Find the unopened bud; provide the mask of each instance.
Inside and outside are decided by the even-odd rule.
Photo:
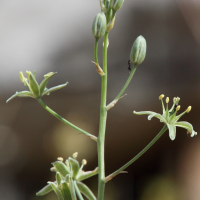
[[[192,107],[190,105],[186,110],[187,114],[188,113],[190,112]]]
[[[122,7],[124,0],[111,0],[110,5],[113,10],[116,11],[120,9]]]
[[[31,72],[30,71],[26,71],[26,73],[29,80],[30,77]]]
[[[138,65],[142,63],[146,55],[146,41],[143,36],[138,36],[134,43],[133,44],[130,55],[130,59],[133,64],[137,66]]]
[[[51,171],[53,172],[57,170],[56,169],[55,167],[51,167],[50,170]]]
[[[162,94],[159,96],[159,100],[163,99],[164,98],[164,94]]]
[[[98,39],[104,36],[106,29],[106,17],[104,13],[102,12],[100,13],[98,13],[93,22],[92,26],[92,30],[93,36],[97,39]]]
[[[180,110],[180,106],[179,104],[176,108],[176,111]]]
[[[169,101],[169,97],[166,98],[166,103],[170,102]]]

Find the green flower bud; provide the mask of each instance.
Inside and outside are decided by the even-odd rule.
[[[135,65],[138,65],[142,63],[146,55],[146,41],[143,36],[140,36],[136,38],[135,42],[134,42],[131,50],[130,57],[131,62]]]
[[[106,17],[104,13],[102,12],[100,13],[98,13],[93,22],[92,26],[92,30],[93,36],[97,39],[98,39],[104,36],[106,29]]]
[[[116,11],[120,9],[122,7],[124,0],[111,0],[110,5],[113,10]]]

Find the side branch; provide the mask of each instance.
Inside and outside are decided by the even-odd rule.
[[[117,170],[116,171],[105,178],[104,179],[105,182],[108,182],[109,181],[118,174],[120,173],[124,173],[122,171],[132,164],[134,162],[141,156],[156,142],[163,134],[168,128],[167,129],[167,125],[164,125],[164,126],[154,139],[139,153],[132,159],[123,166]]]
[[[97,137],[81,129],[68,121],[59,115],[47,106],[41,99],[42,98],[38,98],[37,100],[43,108],[47,110],[48,112],[61,121],[71,127],[78,131],[87,136],[91,139],[97,142]]]

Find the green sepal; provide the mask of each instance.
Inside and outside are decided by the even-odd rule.
[[[61,191],[64,198],[64,200],[72,200],[72,198],[70,188],[68,184],[69,183],[64,182],[62,183],[61,184]]]
[[[70,174],[68,174],[67,176],[66,174],[65,180],[68,184],[70,180]]]
[[[76,180],[81,181],[89,178],[97,174],[98,174],[98,167],[96,168],[92,171],[90,171],[79,173],[79,175]]]
[[[72,178],[70,176],[69,183],[70,189],[72,197],[72,200],[76,200],[77,199],[76,196],[74,185]]]
[[[61,176],[59,172],[57,172],[56,175],[56,180],[58,187],[60,185],[62,180]]]
[[[49,95],[49,93],[50,93],[57,90],[62,88],[66,86],[68,83],[67,81],[65,84],[62,84],[48,89],[44,91],[42,95]]]
[[[30,91],[20,91],[22,92],[17,92],[9,98],[6,102],[7,103],[14,98],[18,96],[19,97],[30,97],[35,98],[33,95]]]
[[[40,94],[42,95],[45,89],[47,84],[51,77],[52,77],[58,72],[53,73],[55,72],[50,72],[47,74],[43,76],[45,77],[40,84],[39,89],[40,87]]]
[[[111,0],[110,5],[113,10],[117,11],[118,10],[122,7],[124,0]]]
[[[80,167],[79,162],[76,160],[70,157],[68,159],[70,163],[72,172],[72,175],[73,179],[76,179],[76,177],[79,171]]]
[[[49,183],[56,194],[58,199],[59,200],[64,200],[64,199],[60,190],[58,189],[56,184],[52,182],[48,182],[48,185]]]
[[[47,194],[53,190],[51,185],[49,184],[47,185],[41,189],[41,190],[36,193],[37,196],[42,196]]]
[[[68,174],[70,174],[70,172],[67,167],[64,163],[60,161],[57,161],[53,163],[52,164],[61,175],[62,176],[64,177]]]
[[[31,90],[36,98],[40,96],[40,93],[39,86],[33,74],[31,73],[29,77],[29,82]]]
[[[90,189],[84,184],[80,182],[76,182],[76,183],[78,187],[78,188],[82,194],[86,196],[89,200],[96,200],[96,198]]]

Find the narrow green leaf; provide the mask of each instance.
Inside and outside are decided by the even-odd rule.
[[[98,167],[96,168],[92,171],[90,171],[84,172],[79,174],[76,180],[81,181],[89,178],[97,174],[98,174]]]
[[[96,198],[92,192],[86,185],[81,182],[76,182],[76,183],[78,187],[78,188],[82,194],[86,196],[89,200],[96,200]]]
[[[50,72],[47,74],[43,76],[45,77],[40,84],[39,89],[40,87],[40,94],[42,95],[45,89],[47,84],[51,77],[52,77],[58,72],[53,73],[55,72]]]
[[[64,198],[64,200],[72,200],[72,198],[70,188],[68,184],[69,183],[63,182],[61,185],[61,191]]]
[[[51,185],[49,184],[47,185],[41,189],[41,190],[36,193],[37,196],[42,196],[47,194],[53,190]]]
[[[70,174],[70,172],[67,167],[64,163],[60,161],[55,161],[57,162],[52,163],[53,165],[60,174],[64,177],[68,174]]]
[[[80,167],[79,162],[76,160],[70,157],[68,159],[71,165],[72,173],[73,180],[74,179],[76,179],[76,177],[79,171]]]
[[[48,89],[44,91],[42,95],[47,95],[47,94],[62,88],[66,86],[68,83],[67,81],[65,84],[59,85]]]
[[[59,200],[64,200],[62,194],[60,190],[58,189],[56,184],[52,182],[48,182],[48,185],[49,183],[56,194],[58,199]]]

